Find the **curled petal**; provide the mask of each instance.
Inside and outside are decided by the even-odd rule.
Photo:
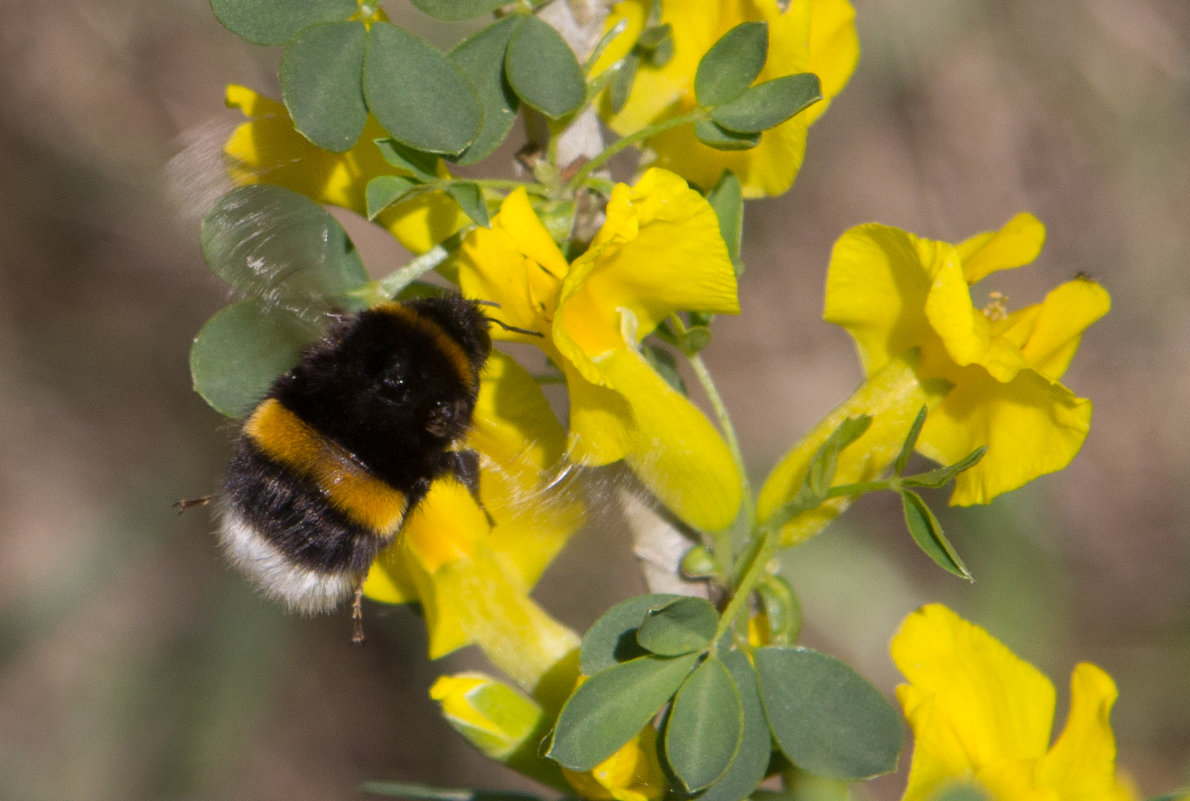
[[[998,230],[979,234],[957,245],[967,283],[974,284],[993,272],[1014,268],[1032,263],[1039,256],[1045,241],[1045,227],[1033,214],[1019,213]]]
[[[1083,797],[1107,800],[1129,798],[1129,793],[1116,781],[1115,770],[1116,746],[1110,723],[1110,712],[1118,694],[1114,681],[1105,671],[1090,663],[1080,663],[1072,673],[1070,710],[1064,730],[1040,766],[1040,777],[1045,784],[1061,788],[1072,797]]]

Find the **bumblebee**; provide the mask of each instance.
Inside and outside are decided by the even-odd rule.
[[[394,538],[435,479],[452,474],[476,495],[478,486],[478,457],[461,445],[470,426],[479,386],[479,376],[492,348],[487,319],[478,303],[455,295],[385,303],[338,322],[326,337],[307,349],[296,366],[278,378],[242,426],[224,482],[219,541],[229,560],[269,595],[296,611],[309,614],[330,611],[354,595],[355,640],[360,640],[360,587],[374,559]]]

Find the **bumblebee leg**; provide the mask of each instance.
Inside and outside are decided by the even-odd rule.
[[[356,645],[363,645],[365,641],[363,626],[362,603],[362,578],[356,583],[351,610],[351,617],[353,626],[352,643]]]
[[[476,503],[486,516],[490,526],[494,526],[495,522],[484,506],[479,495],[479,462],[478,453],[473,450],[458,450],[449,452],[451,474],[468,489]]]

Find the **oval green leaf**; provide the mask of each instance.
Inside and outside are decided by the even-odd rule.
[[[902,746],[903,734],[899,714],[875,688],[844,663],[830,656],[805,648],[763,647],[754,653],[762,701],[772,734],[781,751],[798,766],[811,773],[840,780],[855,781],[890,772],[895,769]]]
[[[368,107],[381,126],[396,140],[418,150],[453,155],[462,152],[478,135],[483,119],[480,103],[466,79],[443,53],[413,34],[387,23],[375,23],[370,28],[364,66],[364,92]]]
[[[641,731],[679,688],[698,660],[695,654],[672,658],[645,656],[612,666],[596,674],[583,683],[567,701],[559,716],[546,756],[571,770],[588,771],[607,758]]]
[[[419,188],[421,184],[407,177],[394,175],[381,175],[369,181],[366,187],[366,209],[368,219],[373,219],[386,208],[402,199]]]
[[[345,152],[356,143],[368,117],[361,84],[367,33],[363,24],[358,22],[338,22],[313,26],[303,31],[287,47],[280,66],[280,78],[283,100],[291,115],[296,129],[319,147],[334,152]]]
[[[720,230],[732,261],[737,277],[743,272],[743,263],[740,255],[743,225],[743,201],[741,184],[737,176],[731,171],[725,171],[715,186],[707,194],[707,198],[718,218]]]
[[[710,118],[722,127],[738,133],[760,133],[784,122],[822,98],[818,76],[810,72],[780,77],[751,87],[734,99],[713,109],[710,113]]]
[[[769,643],[775,645],[792,645],[797,641],[803,622],[803,614],[799,599],[788,581],[780,575],[769,575],[756,587],[756,595],[769,627]]]
[[[672,771],[687,792],[695,792],[709,786],[723,776],[738,754],[743,734],[744,719],[740,692],[724,664],[717,659],[708,659],[697,667],[677,692],[667,720],[664,742],[666,759]]]
[[[697,102],[704,108],[713,108],[734,99],[747,89],[761,72],[767,56],[768,36],[767,22],[745,22],[729,30],[704,55],[697,66],[694,85]]]
[[[477,183],[456,181],[446,185],[446,192],[460,207],[469,218],[477,224],[486,228],[490,227],[490,221],[487,208],[482,191]]]
[[[648,611],[661,607],[682,596],[659,593],[631,597],[614,605],[595,621],[584,636],[580,652],[580,670],[582,674],[590,676],[617,664],[646,654],[636,641],[636,633]]]
[[[390,165],[409,172],[420,181],[438,181],[438,166],[440,162],[440,157],[434,154],[424,152],[406,146],[392,139],[379,139],[374,142],[384,158]]]
[[[201,247],[204,258],[214,273],[241,292],[298,314],[317,315],[327,311],[360,308],[350,294],[370,282],[358,254],[342,226],[318,204],[290,190],[262,184],[240,187],[223,196],[204,218],[201,229]]]
[[[505,140],[515,122],[519,99],[505,80],[502,68],[509,41],[521,22],[515,14],[494,23],[455,46],[449,54],[449,58],[475,89],[483,110],[483,124],[478,135],[457,160],[461,164],[475,164],[487,157]]]
[[[726,151],[750,149],[758,145],[760,140],[760,134],[747,134],[730,131],[707,118],[694,123],[694,132],[699,141],[713,148]]]
[[[226,28],[247,41],[264,45],[282,45],[287,43],[302,30],[316,24],[346,20],[358,11],[358,0],[304,0],[298,3],[291,0],[211,0],[211,7],[216,17]]]
[[[319,327],[280,309],[269,309],[257,300],[244,300],[221,309],[206,322],[193,342],[190,353],[190,368],[195,391],[214,409],[224,415],[237,418],[244,416],[265,396],[275,379],[298,362],[303,349],[321,335]]]
[[[649,652],[662,656],[676,656],[704,649],[711,643],[719,622],[719,616],[714,606],[704,599],[689,597],[681,597],[658,609],[648,611],[636,635],[637,642]]]
[[[422,12],[438,19],[451,21],[468,19],[492,12],[501,7],[508,4],[508,0],[412,0],[412,4]]]
[[[699,801],[737,801],[748,797],[765,776],[770,760],[772,745],[771,737],[761,701],[755,672],[749,659],[742,651],[731,651],[722,656],[722,663],[727,669],[740,697],[743,716],[743,729],[737,756],[719,780],[714,783],[699,797]]]
[[[556,120],[579,109],[586,100],[586,84],[582,70],[573,52],[556,30],[536,17],[528,16],[523,19],[509,42],[505,60],[505,73],[513,90],[525,104]]]
[[[972,580],[972,575],[955,549],[944,534],[940,523],[923,499],[913,491],[903,490],[901,494],[904,517],[911,536],[920,549],[937,564],[949,572],[961,578]]]

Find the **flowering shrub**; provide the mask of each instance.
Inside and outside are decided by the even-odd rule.
[[[1091,424],[1091,403],[1060,383],[1084,330],[1109,310],[1108,292],[1083,276],[1056,287],[1039,304],[1011,310],[1001,296],[982,310],[972,301],[972,284],[1040,257],[1045,228],[1027,213],[954,245],[874,223],[842,233],[827,267],[824,317],[853,336],[866,378],[854,394],[786,450],[754,493],[726,406],[700,353],[712,344],[717,315],[738,314],[744,200],[789,191],[803,162],[809,128],[843,89],[858,61],[854,11],[846,0],[618,2],[584,27],[591,41],[577,46],[559,34],[562,4],[414,0],[436,19],[476,19],[476,31],[445,53],[393,23],[372,3],[336,0],[290,6],[261,0],[212,0],[221,23],[250,42],[283,47],[280,100],[230,86],[226,102],[246,117],[224,146],[233,189],[206,215],[202,236],[206,261],[245,298],[215,314],[197,336],[191,358],[196,388],[218,411],[242,417],[297,363],[344,334],[330,322],[427,295],[457,293],[480,304],[496,346],[468,390],[467,426],[443,451],[458,469],[420,476],[399,489],[401,529],[356,578],[357,590],[377,604],[413,604],[425,618],[432,660],[471,643],[483,650],[494,672],[441,676],[429,691],[448,723],[486,756],[565,795],[624,801],[696,796],[704,801],[739,801],[774,775],[791,791],[809,776],[841,787],[895,770],[902,747],[902,713],[854,669],[833,656],[798,645],[801,607],[773,557],[821,532],[861,494],[896,492],[911,537],[930,558],[958,577],[972,574],[918,490],[954,484],[951,504],[982,504],[1072,462]],[[981,630],[938,605],[911,615],[893,641],[893,657],[910,682],[896,692],[916,740],[905,798],[1079,798],[1133,798],[1117,771],[1108,713],[1117,693],[1110,676],[1087,664],[1075,669],[1067,730],[1049,746],[1054,694],[1048,681]],[[590,482],[617,482],[648,499],[687,548],[672,591],[623,599],[581,634],[558,622],[530,594],[541,574],[589,516],[582,489]],[[374,280],[325,204],[366,216],[415,254],[410,262]],[[504,179],[501,149],[521,117],[529,134],[517,179]],[[467,370],[453,333],[433,330],[445,372]],[[449,790],[384,783],[373,789],[423,798],[455,798]],[[612,156],[638,150],[635,174],[614,174]],[[910,473],[914,451],[937,465]],[[564,404],[547,401],[546,383],[564,391]],[[347,446],[325,430],[328,453]],[[591,135],[599,115],[611,141]],[[577,137],[580,158],[562,160]]]

